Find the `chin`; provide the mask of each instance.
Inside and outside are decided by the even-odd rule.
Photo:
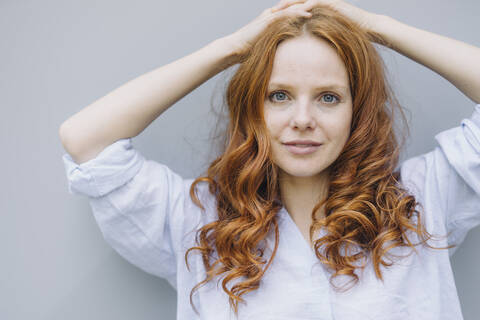
[[[310,177],[318,175],[320,175],[323,171],[322,169],[314,170],[315,169],[307,170],[299,170],[298,166],[293,168],[283,168],[279,166],[280,170],[284,173],[291,176],[298,177]]]

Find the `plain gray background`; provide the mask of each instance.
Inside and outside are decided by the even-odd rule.
[[[59,140],[58,130],[61,123],[76,112],[133,78],[189,54],[217,38],[230,34],[256,17],[264,8],[273,6],[276,2],[268,0],[244,1],[91,1],[11,1],[1,0],[0,5],[1,67],[0,96],[3,113],[1,117],[2,165],[0,243],[2,256],[0,267],[0,319],[176,319],[176,292],[162,279],[149,275],[125,261],[105,243],[91,213],[87,198],[70,195],[61,157],[65,152]],[[226,77],[225,72],[209,80],[170,108],[134,139],[134,144],[146,157],[165,164],[185,178],[196,176],[207,166],[210,130],[215,122],[211,113],[212,97],[221,95]],[[401,160],[432,150],[436,144],[433,135],[460,124],[462,119],[471,116],[475,104],[448,82],[430,70],[384,47],[381,53],[386,61],[391,81],[401,103],[410,110],[411,139]],[[480,9],[480,0],[449,1],[443,0],[403,1],[367,0],[355,1],[356,5],[372,12],[386,14],[411,25],[480,46],[478,13]],[[465,319],[477,319],[480,312],[480,250],[480,232],[478,228],[471,231],[451,260]]]

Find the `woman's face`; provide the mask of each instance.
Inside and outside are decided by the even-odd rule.
[[[279,167],[281,175],[285,174],[296,177],[311,177],[320,174],[336,160],[349,137],[352,117],[352,102],[347,71],[343,62],[332,47],[325,41],[310,35],[306,35],[286,40],[279,44],[274,60],[272,72],[264,105],[264,112],[266,124],[270,135],[273,159],[271,160]],[[284,144],[295,140],[309,140],[322,144],[314,147],[290,146]]]

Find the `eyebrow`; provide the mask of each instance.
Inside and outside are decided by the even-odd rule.
[[[347,88],[345,86],[333,83],[332,84],[328,84],[315,87],[314,89],[317,90],[338,90],[346,92],[347,90]],[[287,84],[285,84],[278,82],[271,82],[269,86],[272,87],[278,88],[279,87],[290,89],[294,88],[293,87]]]

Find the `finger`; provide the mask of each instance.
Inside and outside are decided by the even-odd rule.
[[[280,10],[281,10],[294,4],[300,4],[305,2],[308,0],[281,0],[278,4],[271,8],[271,11],[274,12]]]
[[[272,15],[276,17],[285,16],[301,16],[309,18],[312,16],[312,13],[304,10],[302,9],[291,9],[289,6],[289,8],[272,13]]]
[[[312,0],[308,0],[304,2],[302,7],[306,10],[308,11],[312,9],[314,7],[320,2],[318,1]]]
[[[333,1],[324,1],[308,0],[303,3],[302,8],[303,9],[306,11],[310,11],[311,10],[319,4],[327,6],[333,6]]]
[[[282,0],[275,6],[273,7],[277,10],[280,10],[288,7],[295,4],[300,4],[305,2],[308,0]]]

